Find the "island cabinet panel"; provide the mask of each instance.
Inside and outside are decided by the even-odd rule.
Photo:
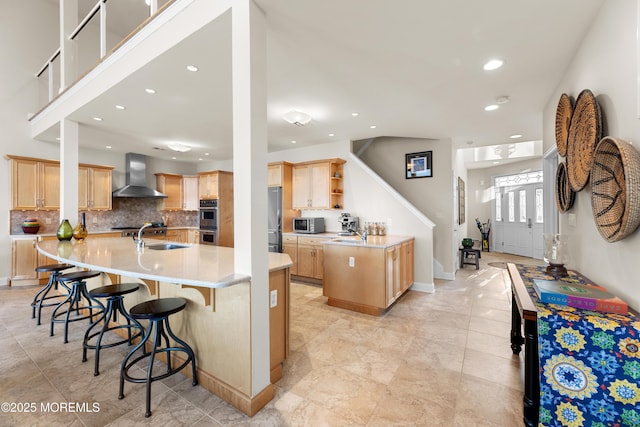
[[[78,208],[82,210],[112,210],[112,167],[89,166],[81,165],[78,170]]]
[[[167,195],[167,198],[161,199],[158,202],[160,210],[182,210],[183,202],[183,179],[181,175],[174,174],[156,173],[156,189],[161,192]]]
[[[294,275],[298,274],[297,264],[298,252],[298,237],[296,236],[284,235],[282,241],[283,239],[283,252],[289,255],[293,264],[290,268],[290,273]]]
[[[369,239],[367,244],[324,244],[324,254],[325,262],[323,286],[323,293],[328,299],[329,305],[345,308],[373,315],[380,315],[396,301],[413,283],[413,271],[414,267],[413,252],[413,239],[405,239],[396,243],[386,245],[374,237]]]
[[[293,166],[292,180],[293,182],[293,195],[292,197],[293,209],[331,209],[337,207],[342,209],[342,165],[345,161],[341,159],[331,159],[313,162],[298,163]]]
[[[37,159],[8,156],[10,160],[11,166],[12,204],[11,209],[16,210],[57,210],[60,206],[60,167],[58,162],[50,161],[42,161]]]

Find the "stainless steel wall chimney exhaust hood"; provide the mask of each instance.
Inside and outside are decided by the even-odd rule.
[[[168,196],[146,185],[146,156],[134,153],[126,153],[126,185],[118,190],[113,191],[112,196],[116,198],[165,198]]]

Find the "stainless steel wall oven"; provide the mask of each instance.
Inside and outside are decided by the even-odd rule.
[[[199,218],[200,240],[200,244],[217,245],[218,242],[217,235],[219,223],[218,214],[218,199],[207,199],[205,200],[200,200]]]

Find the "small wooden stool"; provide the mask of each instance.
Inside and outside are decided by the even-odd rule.
[[[462,247],[464,248],[460,248],[460,268],[462,268],[466,265],[475,265],[476,269],[479,269],[479,260],[481,256],[481,250],[472,248],[468,248]],[[473,262],[466,262],[469,256],[473,256]]]

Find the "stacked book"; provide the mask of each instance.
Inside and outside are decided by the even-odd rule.
[[[568,306],[594,311],[623,314],[628,313],[628,306],[624,301],[609,292],[604,288],[596,286],[572,283],[560,280],[545,280],[533,279],[533,286],[539,298],[540,302],[544,303]]]

